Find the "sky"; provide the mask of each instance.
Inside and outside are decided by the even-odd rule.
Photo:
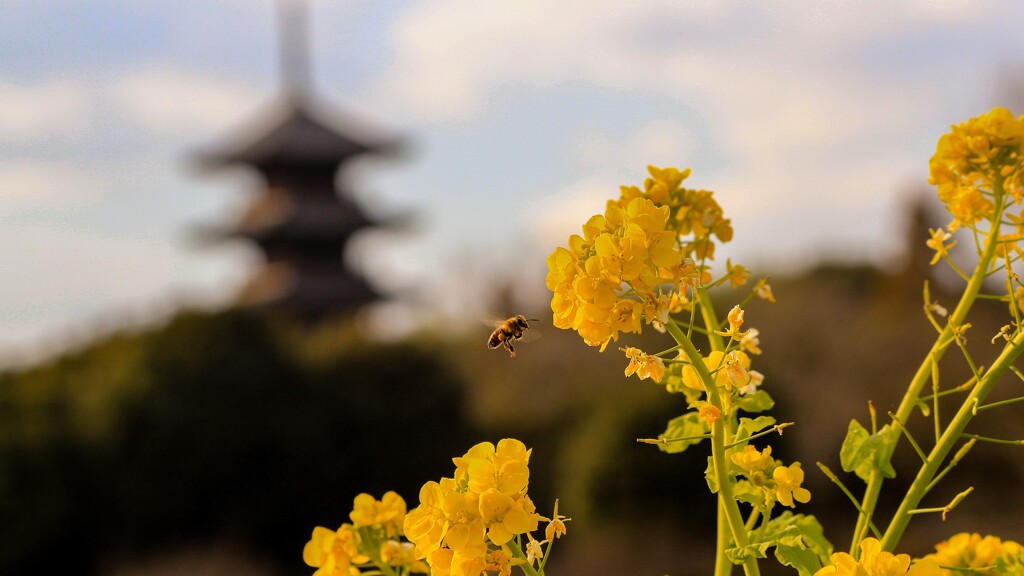
[[[321,97],[407,144],[400,158],[363,160],[351,169],[359,199],[374,216],[413,215],[406,229],[365,234],[347,256],[382,289],[403,295],[405,304],[381,313],[392,320],[417,313],[452,316],[487,305],[489,289],[506,277],[531,297],[543,296],[544,257],[627,184],[641,184],[647,164],[693,168],[688,186],[714,190],[736,230],[735,240],[718,252],[763,274],[799,269],[825,257],[890,264],[899,258],[905,205],[926,189],[927,161],[947,127],[1001,105],[1024,114],[1024,3],[1015,0],[814,2],[654,1],[309,0],[311,86]],[[184,305],[217,305],[229,301],[260,260],[244,243],[204,243],[200,230],[229,225],[261,183],[244,169],[198,170],[195,154],[252,121],[280,95],[278,3],[296,0],[200,0],[142,1],[0,0],[0,317],[0,362],[77,345],[97,333],[157,319]]]

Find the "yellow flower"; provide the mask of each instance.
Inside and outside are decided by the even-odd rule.
[[[487,554],[484,569],[488,572],[496,572],[498,576],[510,576],[513,562],[510,554],[503,549],[496,549]]]
[[[761,279],[755,284],[754,291],[757,296],[771,303],[775,303],[776,300],[773,294],[771,286],[767,283],[767,279]]]
[[[376,500],[369,494],[360,494],[354,500],[353,510],[350,514],[350,518],[356,527],[366,526],[384,529],[389,538],[397,535],[401,532],[406,512],[406,503],[396,492],[390,491],[384,495],[380,501]]]
[[[683,189],[679,186],[690,170],[650,168],[650,174],[643,191],[636,187],[621,187],[619,200],[607,202],[604,214],[593,215],[582,227],[582,235],[571,235],[567,247],[556,248],[547,258],[548,271],[545,282],[552,295],[551,304],[554,326],[577,331],[587,344],[604,349],[622,333],[641,333],[642,319],[659,330],[666,323],[671,311],[681,309],[687,287],[700,281],[701,274],[691,257],[712,258],[714,246],[711,235],[727,242],[731,237],[731,226],[710,192]],[[747,273],[744,268],[728,264],[735,282],[742,281]]]
[[[943,256],[948,256],[948,250],[954,247],[956,243],[955,241],[949,244],[944,243],[951,238],[951,233],[944,231],[941,227],[936,230],[929,229],[930,239],[925,243],[928,247],[936,251],[930,263],[932,265],[936,264]]]
[[[765,447],[764,451],[759,451],[752,445],[747,444],[742,451],[733,452],[731,456],[732,462],[741,468],[748,476],[755,472],[765,472],[769,469],[774,467],[775,462],[771,455],[772,450],[770,445]]]
[[[558,509],[559,501],[556,499],[554,507],[554,511],[551,519],[545,530],[545,537],[546,541],[550,542],[560,537],[566,533],[566,529],[565,522],[569,521],[572,519],[558,514]]]
[[[716,385],[720,388],[745,387],[749,382],[750,357],[742,351],[735,350],[726,355],[721,351],[712,351],[703,361],[708,370],[713,373]],[[703,391],[704,387],[695,369],[689,365],[684,365],[682,371],[682,381],[684,385],[695,390]]]
[[[645,299],[643,309],[643,316],[648,324],[653,324],[659,331],[663,331],[663,325],[667,323],[673,306],[676,302],[672,299],[678,292],[673,292],[671,295],[667,294],[650,294]]]
[[[448,527],[444,537],[444,543],[456,553],[471,556],[482,555],[486,551],[485,534],[485,525],[479,513],[475,494],[461,493],[453,490],[444,492],[442,506]]]
[[[798,502],[805,503],[809,501],[811,497],[810,492],[801,486],[804,477],[804,473],[799,462],[796,462],[788,467],[782,466],[776,467],[772,476],[776,483],[776,496],[779,502],[786,506],[794,507],[794,499]]]
[[[654,201],[660,204],[668,203],[669,199],[668,197],[669,193],[676,192],[679,188],[681,184],[691,173],[691,169],[687,168],[682,170],[675,168],[659,168],[652,166],[648,166],[647,169],[651,177],[646,179],[644,183],[645,193]]]
[[[478,554],[466,554],[456,551],[453,555],[451,565],[450,576],[481,576],[482,572],[488,568],[487,553],[484,551]]]
[[[943,575],[950,576],[956,574],[962,574],[973,569],[982,572],[989,570],[1000,559],[1016,566],[1020,566],[1021,555],[1024,551],[1021,545],[1014,541],[1002,540],[995,536],[982,536],[977,533],[959,533],[947,540],[936,545],[936,552],[925,557],[936,562],[944,567],[964,569],[956,570],[942,569]],[[1024,571],[1023,565],[1020,570]]]
[[[1013,292],[1013,299],[1016,305],[1016,309],[1019,311],[1024,311],[1024,286],[1017,286]],[[1011,306],[1011,315],[1013,314],[1013,310]]]
[[[743,334],[739,341],[739,345],[740,349],[751,354],[760,355],[763,351],[760,349],[759,330],[752,328]]]
[[[755,393],[757,389],[764,381],[764,375],[756,370],[747,370],[748,379],[746,384],[738,388],[738,392],[742,395],[747,395]]]
[[[750,274],[750,270],[739,264],[733,265],[728,258],[726,264],[727,273],[726,274],[733,289],[737,288],[740,286],[745,285]]]
[[[665,370],[665,366],[663,360],[659,357],[646,354],[637,348],[627,347],[625,351],[626,356],[631,360],[625,370],[625,376],[630,376],[636,374],[641,380],[649,378],[656,382],[661,382],[664,376]]]
[[[895,555],[881,550],[880,542],[874,538],[865,538],[860,545],[861,552],[860,559],[856,560],[845,552],[834,553],[831,557],[831,563],[817,571],[814,576],[940,576],[941,572],[938,565],[933,560],[922,560],[911,566],[910,556],[906,554]]]
[[[454,557],[453,551],[448,548],[439,548],[429,553],[426,557],[427,562],[430,567],[430,572],[431,576],[450,576]]]
[[[529,541],[526,548],[526,562],[532,566],[537,561],[543,558],[543,550],[540,542],[534,539],[532,534],[528,534]]]
[[[729,312],[727,317],[729,325],[729,329],[726,331],[715,331],[716,334],[736,340],[741,340],[743,334],[740,329],[744,322],[744,311],[739,305],[735,305]]]
[[[985,114],[953,127],[950,132],[939,138],[935,153],[929,162],[929,182],[937,186],[939,198],[945,203],[953,218],[950,228],[955,230],[958,226],[967,226],[991,216],[994,204],[988,197],[998,182],[1019,203],[1022,194],[1021,171],[1021,152],[1024,139],[1024,117],[1015,119],[1006,108],[995,108]]]
[[[698,410],[698,415],[707,422],[708,426],[712,426],[721,416],[721,413],[719,409],[709,402],[704,402]]]
[[[359,538],[351,525],[344,524],[336,532],[323,527],[314,528],[311,539],[305,546],[303,552],[303,559],[307,565],[319,568],[313,576],[346,576],[359,573],[358,569],[351,565],[369,562],[369,557],[358,552]]]
[[[1020,253],[1021,250],[1019,244],[1022,237],[1021,233],[1014,233],[1010,234],[1000,234],[997,242],[995,254],[1001,258],[1011,257],[1013,252]]]
[[[520,440],[506,438],[498,442],[497,446],[487,442],[481,443],[473,447],[463,457],[454,459],[457,469],[456,479],[464,478],[470,492],[480,495],[492,488],[503,494],[512,495],[526,491],[529,479],[528,463],[531,452]]]
[[[479,506],[481,517],[487,529],[487,535],[493,543],[499,546],[504,545],[516,535],[536,530],[540,519],[528,497],[519,495],[515,497],[500,493],[492,488],[480,495]]]
[[[403,526],[405,536],[416,545],[420,555],[426,555],[435,551],[440,547],[447,530],[447,520],[441,507],[444,497],[444,491],[439,483],[433,481],[429,481],[421,487],[419,494],[419,505],[406,515]]]
[[[740,360],[738,351],[732,351],[725,358],[724,371],[728,378],[728,383],[735,388],[741,388],[747,386],[750,382],[751,378],[747,369],[749,366],[749,359],[744,363]]]

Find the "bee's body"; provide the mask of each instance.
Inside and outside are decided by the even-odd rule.
[[[513,342],[521,339],[528,328],[529,328],[528,321],[523,315],[517,315],[500,322],[490,336],[487,343],[489,349],[493,349],[504,346],[509,353],[511,357],[515,357],[516,354]]]

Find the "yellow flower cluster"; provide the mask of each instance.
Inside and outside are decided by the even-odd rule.
[[[360,567],[379,566],[402,567],[408,572],[429,573],[428,567],[415,556],[413,545],[400,541],[406,510],[406,503],[396,492],[387,492],[380,501],[368,494],[361,494],[355,498],[350,516],[351,524],[345,523],[335,531],[321,526],[314,529],[312,537],[303,550],[303,558],[307,565],[318,568],[313,576],[347,576],[361,574]]]
[[[497,445],[487,442],[476,445],[461,457],[452,459],[456,466],[454,477],[426,483],[419,493],[419,506],[409,512],[404,521],[405,536],[416,545],[416,555],[427,560],[433,576],[478,576],[485,570],[507,574],[513,566],[526,561],[513,556],[507,545],[515,536],[535,531],[541,518],[527,494],[530,450],[519,440],[503,438]]]
[[[1003,574],[1007,573],[1020,574],[1024,573],[1024,548],[1019,543],[992,536],[982,536],[977,533],[960,533],[943,542],[936,545],[936,552],[925,557],[935,561],[943,567],[942,574],[946,576],[957,574],[980,572],[995,574]],[[1010,566],[1016,569],[1011,571]]]
[[[954,218],[949,228],[954,230],[961,226],[968,226],[991,217],[994,209],[993,194],[998,183],[1019,204],[1024,194],[1024,163],[1021,156],[1024,151],[1024,115],[1016,119],[1007,109],[998,107],[985,114],[955,126],[939,139],[936,152],[930,161],[930,183],[938,186],[938,195]]]
[[[817,571],[813,576],[940,576],[941,571],[937,563],[930,559],[923,559],[912,565],[910,556],[906,554],[895,555],[889,552],[882,551],[880,542],[874,538],[865,538],[860,545],[861,554],[859,560],[844,552],[832,554],[830,559],[831,563]]]
[[[743,450],[734,452],[731,457],[732,462],[741,469],[743,474],[753,486],[762,490],[765,496],[765,505],[770,506],[775,500],[787,507],[795,507],[794,501],[807,504],[812,496],[809,491],[801,486],[804,478],[804,473],[800,463],[796,462],[787,467],[771,456],[771,446],[766,446],[763,451],[758,451],[753,445],[746,445]]]
[[[648,167],[650,177],[646,179],[643,190],[637,187],[622,187],[619,199],[607,202],[605,213],[591,217],[583,227],[583,234],[569,237],[568,248],[560,247],[547,257],[548,270],[546,285],[552,292],[553,325],[560,328],[576,330],[588,345],[604,348],[622,333],[639,333],[643,322],[659,326],[667,321],[670,313],[679,311],[685,303],[685,285],[698,280],[702,272],[693,261],[713,258],[714,240],[727,241],[732,237],[731,225],[709,191],[684,189],[681,184],[691,171]],[[742,267],[732,267],[735,281],[744,280]]]

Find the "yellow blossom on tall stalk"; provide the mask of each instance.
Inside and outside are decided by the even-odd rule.
[[[351,525],[345,524],[336,531],[321,527],[314,528],[311,539],[305,546],[303,552],[303,559],[307,565],[318,568],[313,576],[338,576],[359,575],[359,570],[352,564],[361,564],[369,561],[369,557],[359,552],[359,537]]]
[[[393,537],[401,533],[403,523],[406,512],[406,503],[395,491],[389,491],[378,501],[368,494],[360,494],[355,498],[353,509],[350,514],[350,518],[355,526],[360,527],[364,526],[384,529],[388,537]]]
[[[477,576],[485,569],[503,572],[518,563],[520,559],[513,559],[506,548],[517,542],[516,537],[537,530],[541,517],[527,494],[530,450],[520,440],[504,439],[495,444],[485,442],[475,445],[460,457],[452,458],[456,467],[454,477],[426,483],[421,490],[419,505],[407,514],[404,526],[406,537],[416,545],[417,555],[426,559],[434,574],[468,575]]]
[[[954,218],[949,227],[952,231],[962,226],[968,227],[991,216],[994,208],[993,191],[997,181],[1002,183],[1003,188],[1017,203],[1021,202],[1024,189],[1022,155],[1024,143],[1024,116],[1016,118],[1006,109],[1001,107],[953,127],[950,133],[943,135],[929,164],[930,174],[929,182],[937,186],[939,196]]]
[[[582,235],[570,236],[567,247],[558,248],[548,256],[546,285],[553,293],[551,304],[554,326],[576,330],[588,345],[604,348],[622,333],[641,333],[643,322],[662,328],[675,303],[686,302],[685,289],[690,283],[700,283],[704,274],[693,261],[713,258],[713,237],[725,242],[732,238],[732,227],[709,191],[682,189],[681,184],[689,174],[689,170],[649,168],[650,176],[645,182],[643,191],[636,187],[622,187],[619,200],[608,202],[604,213],[591,217],[582,228]],[[734,282],[744,275],[742,267],[733,267]]]
[[[1024,548],[1019,543],[989,535],[983,537],[977,533],[960,533],[935,546],[936,552],[924,557],[934,561],[943,566],[942,575],[950,576],[972,572],[999,574],[1011,573],[1010,568],[1015,568],[1014,574],[1024,573]]]
[[[931,560],[923,560],[911,565],[911,557],[905,553],[896,555],[882,550],[880,542],[874,538],[864,538],[859,547],[861,552],[859,560],[844,552],[832,554],[830,564],[817,571],[813,576],[940,576],[941,572],[938,564]]]

